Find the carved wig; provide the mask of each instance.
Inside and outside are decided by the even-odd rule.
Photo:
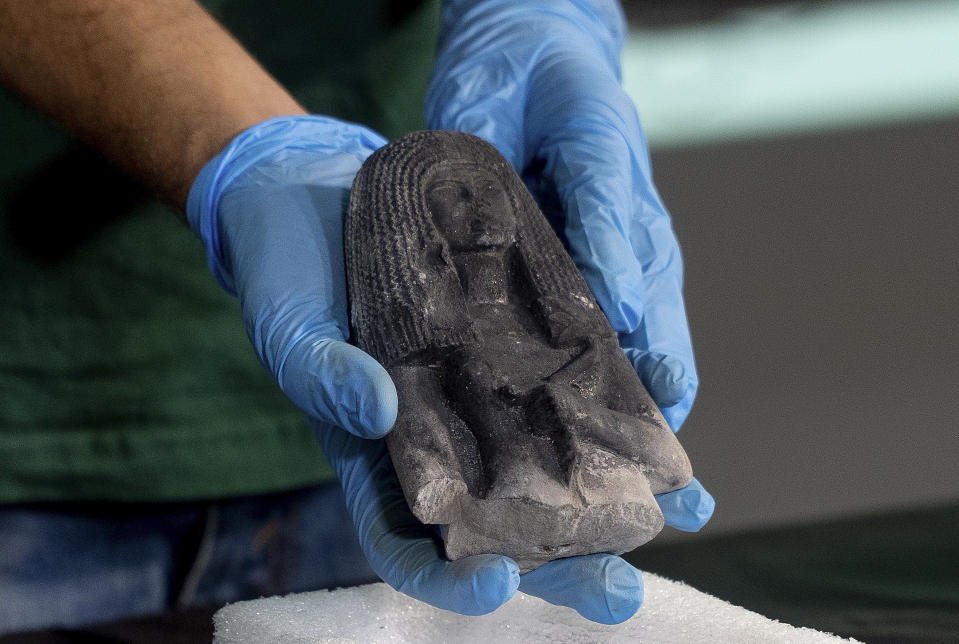
[[[474,136],[458,132],[419,131],[407,135],[372,155],[355,178],[352,193],[367,195],[363,202],[351,199],[345,237],[352,240],[346,249],[354,342],[385,365],[426,348],[464,345],[474,339],[472,324],[448,246],[434,224],[427,203],[427,193],[435,178],[448,174],[454,165],[478,165],[494,175],[505,189],[517,223],[516,234],[522,264],[539,297],[554,297],[582,302],[598,329],[609,326],[586,284],[516,173],[493,146]],[[444,302],[443,308],[432,307],[431,302]],[[430,297],[441,292],[443,297]]]

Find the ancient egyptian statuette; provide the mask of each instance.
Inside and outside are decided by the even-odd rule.
[[[353,341],[385,366],[399,391],[399,416],[387,444],[409,506],[423,523],[445,525],[446,552],[450,560],[485,552],[511,556],[525,572],[555,558],[598,552],[624,553],[648,541],[662,529],[664,519],[652,495],[684,487],[692,478],[689,460],[618,345],[617,338],[585,282],[517,174],[491,145],[465,133],[422,130],[405,136],[377,151],[365,162],[353,185],[345,235]]]

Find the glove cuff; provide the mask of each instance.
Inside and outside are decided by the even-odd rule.
[[[238,134],[230,144],[203,167],[191,186],[186,207],[187,220],[192,230],[201,240],[205,248],[210,269],[222,287],[232,295],[236,294],[230,263],[223,253],[220,238],[219,203],[222,196],[240,176],[258,164],[286,151],[299,151],[313,153],[319,158],[351,148],[364,158],[386,143],[386,139],[361,125],[321,116],[280,116],[263,121]]]

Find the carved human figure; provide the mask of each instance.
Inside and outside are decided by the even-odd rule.
[[[410,507],[423,522],[446,524],[446,548],[451,559],[487,551],[512,556],[524,571],[559,556],[601,551],[624,552],[653,537],[663,525],[653,494],[680,488],[691,480],[689,461],[619,348],[617,339],[586,285],[518,177],[491,146],[472,136],[450,132],[417,132],[392,143],[370,157],[354,183],[346,236],[352,319],[357,343],[384,364],[397,385],[401,411],[387,443]]]

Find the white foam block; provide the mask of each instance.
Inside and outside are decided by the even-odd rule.
[[[571,609],[555,606],[519,592],[506,604],[487,616],[469,617],[438,609],[401,594],[382,583],[332,591],[320,591],[234,603],[223,608],[214,615],[215,633],[214,644],[303,644],[360,642],[367,644],[378,642],[449,642],[482,644],[512,642],[527,644],[568,642],[572,643],[617,642],[697,643],[734,642],[738,644],[759,643],[819,643],[849,641],[811,629],[798,628],[769,619],[684,585],[644,572],[645,603],[634,617],[616,626],[598,625],[581,617]]]

